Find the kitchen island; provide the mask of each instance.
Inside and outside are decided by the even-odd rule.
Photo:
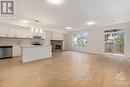
[[[52,57],[52,47],[50,46],[32,46],[28,47],[22,47],[22,52],[21,50],[22,54],[22,61],[23,63],[32,61],[46,58]]]

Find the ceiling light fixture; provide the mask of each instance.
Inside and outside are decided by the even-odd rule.
[[[36,28],[36,33],[38,33],[38,28]]]
[[[31,32],[34,32],[34,29],[35,28],[31,27]]]
[[[29,23],[29,21],[25,20],[21,20],[22,23]]]
[[[52,4],[57,5],[61,4],[65,1],[63,0],[46,0],[47,2]]]
[[[87,25],[93,25],[97,22],[90,21],[92,22],[87,22]]]
[[[43,32],[41,28],[40,31],[41,34]]]
[[[73,28],[71,27],[67,27],[64,29],[70,30]]]

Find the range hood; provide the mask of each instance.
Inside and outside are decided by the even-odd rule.
[[[33,38],[36,38],[41,39],[43,37],[39,36],[33,36]]]
[[[42,45],[40,42],[34,41],[36,42],[32,42],[33,47],[34,46],[37,46]]]

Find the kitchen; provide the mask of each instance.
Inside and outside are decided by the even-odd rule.
[[[52,57],[52,48],[50,44],[50,41],[53,40],[63,40],[63,34],[57,33],[46,31],[41,28],[37,27],[29,27],[19,26],[8,24],[1,23],[0,26],[0,55],[1,53],[0,59],[4,59],[8,58],[19,57],[21,58],[21,61],[22,63],[36,60],[41,59],[48,58]]]

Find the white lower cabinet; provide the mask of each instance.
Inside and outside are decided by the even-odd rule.
[[[19,46],[13,46],[13,54],[14,58],[16,56],[21,56],[21,47]]]

